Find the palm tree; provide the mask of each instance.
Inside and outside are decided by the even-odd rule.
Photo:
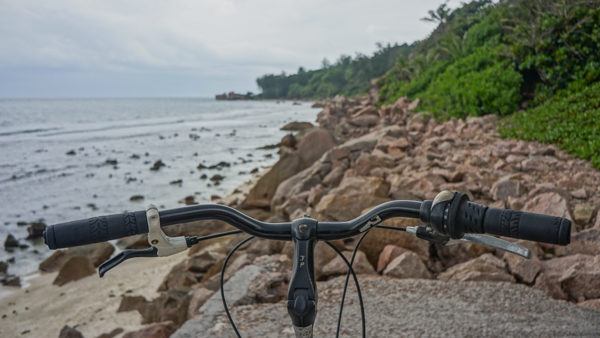
[[[421,18],[422,21],[431,22],[439,22],[440,24],[445,22],[448,18],[450,13],[451,13],[451,9],[447,6],[447,2],[446,2],[442,4],[435,10],[429,10],[428,12],[428,16]]]

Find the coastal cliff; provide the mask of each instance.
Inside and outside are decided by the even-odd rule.
[[[262,220],[283,221],[307,214],[321,220],[346,220],[357,216],[372,206],[393,199],[430,199],[444,189],[466,192],[472,200],[498,207],[552,214],[573,220],[572,245],[565,247],[519,241],[533,252],[533,258],[529,260],[474,244],[438,246],[404,233],[375,228],[364,239],[354,264],[364,289],[369,336],[386,336],[400,331],[415,335],[484,335],[488,334],[593,335],[600,332],[600,172],[584,160],[576,159],[553,146],[538,143],[503,139],[497,133],[497,117],[491,116],[437,121],[426,114],[414,112],[419,102],[401,98],[391,105],[378,106],[372,97],[345,98],[340,96],[326,102],[315,125],[299,123],[283,126],[291,132],[279,142],[279,161],[246,186],[220,201]],[[83,249],[68,249],[40,266],[45,273],[16,294],[2,300],[2,335],[38,336],[81,331],[84,337],[153,337],[234,336],[224,317],[218,286],[218,274],[230,246],[246,236],[214,239],[190,249],[188,253],[167,258],[130,261],[101,280],[91,274],[101,259],[113,253],[104,245],[93,245]],[[291,243],[256,239],[233,256],[227,272],[225,290],[235,318],[244,336],[280,337],[293,335],[284,309],[291,264]],[[316,334],[327,336],[333,333],[342,280],[338,277],[346,273],[344,262],[320,242],[316,248],[316,271],[320,297]],[[220,222],[199,222],[169,229],[170,233],[205,234],[230,228]],[[343,334],[356,337],[360,327],[355,295],[349,295]],[[433,311],[452,312],[456,309],[470,318],[468,328],[447,316],[430,326]],[[124,248],[145,246],[143,236],[118,243]],[[333,243],[348,255],[356,242],[352,240]],[[396,226],[414,225],[415,221],[399,219],[387,222]]]

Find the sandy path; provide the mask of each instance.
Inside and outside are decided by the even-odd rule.
[[[145,296],[148,300],[158,296],[156,290],[171,267],[185,258],[186,252],[166,258],[136,259],[124,263],[101,279],[96,274],[60,287],[51,284],[57,273],[42,275],[31,280],[28,288],[21,289],[6,297],[0,299],[0,317],[6,317],[0,319],[0,337],[57,337],[63,325],[76,326],[87,337],[94,337],[120,327],[127,331],[140,328],[141,317],[136,311],[117,313],[121,295],[126,293]]]

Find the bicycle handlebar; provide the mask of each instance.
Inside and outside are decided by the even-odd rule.
[[[511,210],[496,209],[470,202],[464,193],[441,192],[433,201],[409,201],[399,200],[387,202],[379,205],[353,220],[342,222],[317,222],[316,239],[331,240],[352,237],[389,218],[400,217],[418,218],[430,224],[440,233],[453,238],[460,238],[466,233],[487,233],[521,239],[564,245],[569,243],[571,222],[563,218]],[[51,250],[106,241],[138,234],[148,233],[148,222],[144,211],[138,211],[98,217],[48,226],[44,234],[45,242]],[[161,226],[171,225],[201,220],[220,220],[257,237],[280,240],[292,240],[291,222],[271,223],[257,220],[228,206],[215,204],[205,204],[162,211],[159,213]]]
[[[429,225],[398,230],[412,231],[418,237],[438,243],[448,243],[450,239],[472,238],[477,235],[466,236],[467,233],[485,233],[564,245],[569,243],[571,222],[563,218],[517,211],[497,209],[470,202],[465,194],[443,191],[432,201],[392,201],[381,204],[352,220],[343,222],[320,222],[309,217],[302,217],[291,222],[275,223],[263,222],[225,205],[207,204],[167,210],[160,212],[152,206],[145,211],[129,212],[52,225],[48,226],[44,233],[45,242],[50,249],[55,249],[106,241],[137,234],[148,233],[149,248],[142,250],[125,250],[102,264],[99,268],[100,276],[129,258],[167,256],[181,251],[198,242],[200,238],[187,236],[169,237],[162,231],[161,226],[185,223],[201,220],[220,220],[254,236],[278,240],[290,240],[294,242],[293,271],[288,287],[287,307],[297,337],[311,337],[317,309],[317,295],[314,274],[314,247],[316,240],[331,240],[348,238],[365,232],[387,219],[395,217],[419,218]],[[528,257],[529,253],[525,248],[522,252],[511,247],[512,243],[497,239],[490,240],[479,237],[476,242],[491,245]],[[225,260],[221,274],[221,293],[223,289],[224,269],[232,253],[252,236],[234,247]],[[349,262],[338,252],[348,265],[348,272],[354,275],[352,264],[353,259]],[[364,338],[365,330],[363,306],[360,299]],[[233,231],[214,235],[219,236],[239,232]],[[238,336],[240,336],[231,318],[229,318]],[[353,276],[360,296],[357,278]],[[228,314],[224,296],[222,296],[224,305]]]

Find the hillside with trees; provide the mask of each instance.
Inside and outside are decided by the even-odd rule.
[[[407,45],[399,53],[379,53],[395,57],[394,62],[379,62],[380,67],[390,64],[384,75],[372,81],[378,90],[380,105],[391,104],[401,97],[420,100],[419,110],[430,114],[439,119],[457,118],[495,114],[503,117],[499,130],[502,136],[554,143],[600,168],[600,100],[600,0],[594,0],[506,0],[495,2],[488,0],[475,0],[452,11],[445,3],[428,13],[422,20],[438,24],[432,33],[423,40]],[[304,98],[322,98],[339,94],[350,95],[366,93],[374,76],[368,79],[360,68],[370,63],[367,57],[347,62],[354,65],[353,72],[363,77],[344,77],[345,83],[354,83],[348,89],[338,90],[328,82],[333,74],[342,73],[340,61],[333,67],[278,77],[286,83],[264,86],[267,75],[257,80],[265,98],[287,97]],[[310,90],[299,80],[305,74],[321,74],[310,78]]]
[[[294,99],[325,98],[337,95],[345,95],[350,96],[365,93],[370,87],[370,81],[386,73],[395,63],[397,59],[406,57],[413,46],[406,45],[377,44],[377,50],[370,56],[358,53],[354,56],[342,55],[333,64],[325,58],[322,62],[322,68],[315,70],[306,70],[301,66],[295,74],[287,74],[283,71],[280,75],[268,74],[257,79],[257,83],[262,92],[261,98],[270,99]]]

